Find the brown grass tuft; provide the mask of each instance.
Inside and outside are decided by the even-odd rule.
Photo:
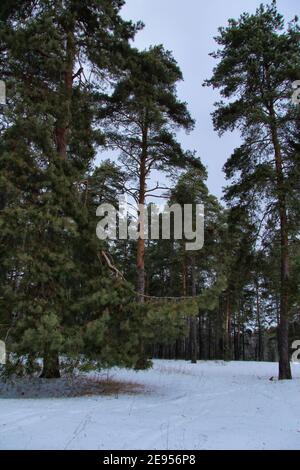
[[[145,387],[137,382],[121,380],[117,380],[110,377],[102,377],[96,376],[84,377],[80,376],[76,378],[76,382],[80,382],[77,393],[74,390],[74,396],[111,395],[115,396],[124,395],[130,395],[142,393],[145,393]]]

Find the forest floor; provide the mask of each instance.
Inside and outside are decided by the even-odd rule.
[[[300,364],[293,364],[294,381],[277,381],[277,363],[201,361],[194,365],[184,361],[155,360],[152,370],[138,372],[114,369],[102,374],[90,374],[87,378],[80,376],[72,380],[66,378],[52,381],[37,379],[33,381],[18,381],[11,385],[0,383],[0,449],[173,449],[300,449]]]

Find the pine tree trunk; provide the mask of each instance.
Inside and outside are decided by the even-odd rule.
[[[242,356],[244,362],[245,360],[245,328],[243,324],[242,329]]]
[[[73,86],[73,71],[75,55],[74,34],[74,25],[71,24],[66,27],[66,33],[67,37],[66,44],[66,60],[64,66],[64,83],[68,112],[62,112],[55,125],[54,134],[57,152],[61,158],[65,160],[67,157],[67,149],[69,128],[71,119],[71,114],[70,116]],[[59,358],[58,353],[45,353],[43,360],[43,370],[40,377],[49,379],[54,378],[60,378]]]
[[[183,260],[182,269],[182,293],[183,297],[186,297],[187,293],[187,273],[186,260],[184,256]]]
[[[145,241],[143,236],[138,238],[137,243],[137,256],[136,260],[137,274],[137,282],[138,302],[144,302],[145,286],[145,266],[144,262],[145,250]],[[145,203],[146,179],[146,169],[147,147],[147,132],[146,129],[143,133],[142,153],[141,156],[139,172],[139,204],[143,207]],[[140,215],[140,234],[144,234],[144,218],[146,214]]]
[[[236,349],[236,360],[240,360],[241,350],[240,342],[241,336],[241,318],[240,305],[239,303],[238,313],[238,317],[237,332]]]
[[[223,360],[225,359],[224,348],[224,315],[223,296],[219,294],[219,299],[218,314],[216,320],[216,355],[218,359],[222,359]]]
[[[231,313],[230,296],[229,292],[227,292],[226,297],[225,318],[225,322],[224,343],[224,356],[226,360],[230,360],[231,358]]]
[[[143,212],[140,216],[140,223],[139,232],[143,235],[139,237],[137,241],[136,267],[137,273],[137,303],[144,303],[145,299],[145,263],[144,259],[145,255],[145,241],[143,236],[144,232],[144,219],[145,215]],[[147,132],[146,128],[143,132],[142,143],[142,148],[139,172],[139,204],[144,206],[145,202],[146,180],[146,169],[147,147]],[[139,345],[139,358],[136,364],[136,369],[145,369],[147,362],[143,340],[140,340]]]
[[[259,289],[259,284],[257,280],[256,283],[256,314],[257,318],[258,334],[258,360],[261,361],[263,360],[263,353],[262,336],[261,317],[260,312],[260,308]]]
[[[280,244],[281,252],[281,263],[280,272],[281,276],[280,307],[280,318],[278,328],[278,333],[279,371],[279,380],[292,379],[289,355],[289,271],[289,249],[287,221],[286,198],[284,184],[284,178],[281,151],[276,128],[274,124],[271,126],[272,140],[274,148],[277,183],[277,189],[280,224],[280,230],[281,240]],[[271,115],[274,123],[275,121],[275,114],[273,109],[271,109]]]
[[[143,303],[144,301],[145,287],[145,275],[144,258],[145,248],[144,244],[144,240],[138,238],[137,243],[137,263],[136,261],[137,269],[137,285],[138,301],[139,303]]]
[[[212,343],[211,345],[212,339],[212,333],[211,316],[209,313],[208,322],[208,348],[207,357],[209,361],[211,359],[211,355]]]
[[[196,317],[194,316],[192,316],[190,320],[190,328],[191,352],[191,363],[196,364],[197,362],[197,326]]]
[[[233,321],[233,356],[234,360],[236,360],[237,352],[237,340],[236,323],[236,318],[234,314]]]
[[[60,378],[60,376],[59,357],[57,353],[47,353],[44,355],[43,362],[43,369],[40,378],[52,379],[55,378]]]
[[[199,309],[198,320],[199,324],[198,325],[198,338],[199,356],[199,360],[204,359],[205,354],[204,341],[203,329],[204,329],[203,313],[204,312]]]
[[[67,38],[66,43],[66,61],[64,65],[64,80],[65,92],[67,103],[67,112],[64,111],[61,116],[56,123],[55,130],[55,137],[57,152],[63,159],[67,158],[68,137],[71,118],[71,105],[73,89],[73,73],[75,57],[74,30],[74,26],[72,23],[66,31]]]
[[[195,315],[193,315],[190,319],[190,330],[191,352],[191,363],[195,364],[196,363],[197,363],[198,350],[197,339],[197,320]],[[196,260],[192,259],[192,267],[191,271],[192,277],[192,296],[196,296],[196,284],[195,261]]]

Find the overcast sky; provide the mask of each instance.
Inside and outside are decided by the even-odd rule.
[[[226,184],[222,171],[223,164],[230,155],[232,151],[239,143],[239,138],[237,134],[227,134],[219,138],[213,129],[210,114],[213,110],[213,104],[218,98],[218,93],[202,85],[203,81],[211,76],[215,61],[208,54],[217,48],[213,38],[217,33],[218,26],[226,26],[228,18],[238,18],[244,11],[253,12],[259,4],[269,2],[258,0],[126,0],[126,5],[123,9],[123,17],[127,19],[142,20],[146,27],[136,37],[135,46],[141,49],[145,49],[154,44],[163,44],[166,49],[171,50],[183,73],[184,80],[177,89],[180,99],[187,102],[192,115],[197,122],[195,130],[188,136],[180,134],[180,139],[186,148],[197,151],[203,162],[207,166],[209,176],[208,181],[209,190],[220,198],[222,194],[222,187]],[[278,8],[288,21],[299,12],[300,0],[277,0]]]

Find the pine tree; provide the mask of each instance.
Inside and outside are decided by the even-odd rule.
[[[230,19],[228,27],[220,29],[216,41],[221,48],[212,56],[220,61],[215,69],[212,78],[205,83],[219,89],[223,98],[229,102],[221,101],[218,105],[213,117],[215,128],[222,133],[227,130],[239,129],[244,143],[234,152],[224,168],[228,179],[236,178],[227,191],[227,201],[234,201],[247,209],[252,214],[262,214],[262,228],[265,219],[272,215],[277,219],[280,236],[280,271],[281,275],[280,290],[279,355],[279,379],[291,379],[289,356],[288,329],[290,312],[289,237],[289,218],[288,207],[294,187],[292,175],[287,172],[290,158],[287,148],[287,141],[292,132],[294,125],[295,108],[291,102],[291,71],[299,70],[299,27],[296,18],[285,31],[283,17],[277,12],[275,0],[268,6],[260,6],[255,15],[244,14],[237,20]]]
[[[3,321],[9,324],[9,349],[18,355],[32,359],[42,357],[44,363],[42,376],[47,378],[58,377],[60,373],[59,354],[96,356],[100,363],[125,363],[133,365],[137,358],[134,335],[131,346],[128,332],[121,334],[123,321],[128,320],[129,311],[122,317],[124,306],[130,299],[128,287],[107,276],[106,268],[100,266],[97,254],[101,246],[95,235],[95,209],[86,198],[86,181],[89,176],[97,148],[103,144],[103,135],[97,121],[97,105],[99,93],[106,85],[104,78],[113,81],[124,71],[130,49],[129,40],[133,37],[138,26],[122,20],[119,13],[124,2],[120,0],[106,0],[79,2],[73,0],[40,1],[34,2],[1,2],[0,63],[8,93],[8,105],[1,110],[0,179],[1,201],[1,257],[1,297]],[[124,355],[119,351],[124,345]]]
[[[106,133],[111,147],[117,149],[121,152],[121,160],[128,173],[128,177],[136,189],[132,192],[137,204],[144,205],[147,197],[153,190],[160,190],[159,186],[151,189],[146,184],[152,170],[170,171],[170,168],[178,166],[183,167],[190,163],[198,166],[198,160],[190,152],[184,152],[177,140],[174,131],[174,127],[190,130],[193,126],[193,121],[190,116],[185,103],[179,101],[176,95],[176,85],[182,78],[181,72],[170,52],[164,50],[162,46],[151,47],[148,51],[136,52],[132,55],[130,63],[130,71],[118,84],[113,94],[103,108],[103,115],[114,112],[114,121],[109,117]],[[139,301],[143,302],[145,290],[145,240],[140,236],[137,241],[136,267],[137,271],[137,290],[139,294]],[[139,231],[143,234],[143,226]]]

